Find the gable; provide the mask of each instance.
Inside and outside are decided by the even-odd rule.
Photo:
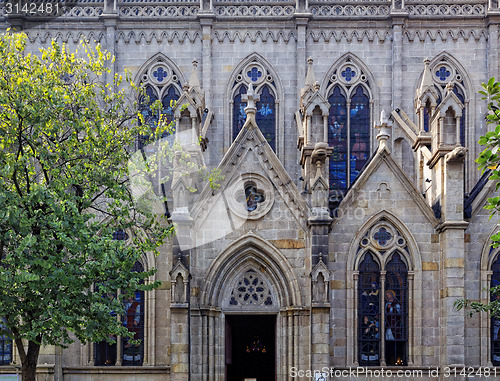
[[[201,193],[191,213],[194,221],[195,231],[210,230],[210,242],[216,235],[219,239],[240,227],[248,220],[265,220],[273,208],[286,208],[290,217],[305,231],[309,210],[298,190],[272,149],[257,126],[247,120],[244,126],[219,165],[220,174],[224,177],[219,189],[213,190],[207,185]],[[257,192],[261,192],[265,199],[262,203],[258,203],[255,210],[246,210],[245,189],[245,184],[254,184]],[[208,241],[202,237],[201,241]]]
[[[408,178],[400,166],[394,160],[386,147],[381,147],[360,176],[349,190],[339,206],[339,213],[342,215],[349,213],[349,209],[360,206],[365,209],[382,209],[393,210],[395,215],[404,221],[408,213],[422,216],[435,227],[439,224],[432,211],[432,210],[418,190]]]

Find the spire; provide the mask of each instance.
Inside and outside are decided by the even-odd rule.
[[[429,88],[433,88],[433,83],[432,74],[429,66],[430,62],[429,58],[425,58],[424,61],[425,66],[419,90],[421,95],[422,94]]]
[[[193,63],[193,67],[189,81],[189,87],[192,88],[199,90],[200,88],[200,84],[197,67],[198,62],[195,60],[193,60],[192,65]]]
[[[305,83],[306,87],[308,86],[312,86],[314,85],[316,81],[314,72],[313,67],[313,61],[312,57],[309,57],[307,61],[308,67]]]

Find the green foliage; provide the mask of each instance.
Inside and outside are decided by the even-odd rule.
[[[141,273],[131,272],[132,267],[145,251],[156,253],[157,248],[172,232],[171,224],[145,208],[139,209],[130,189],[127,163],[133,152],[133,143],[138,135],[151,134],[147,125],[137,123],[137,105],[127,97],[127,90],[137,91],[130,78],[117,75],[110,80],[111,55],[83,43],[75,54],[55,43],[35,55],[26,52],[26,35],[8,32],[0,36],[1,75],[0,80],[0,315],[5,321],[6,334],[15,339],[23,362],[21,339],[37,345],[46,344],[65,346],[72,342],[71,332],[82,342],[110,340],[111,335],[131,335],[115,316],[123,312],[123,300],[135,290],[150,290],[158,286],[157,282],[141,282],[154,274],[154,270]],[[119,229],[135,231],[131,243],[112,239],[112,234]],[[161,135],[164,131],[159,127],[154,134]],[[104,295],[116,295],[112,299]]]
[[[495,81],[495,78],[491,78],[487,83],[482,83],[483,91],[478,92],[483,95],[483,100],[487,100],[488,115],[486,116],[487,124],[494,124],[494,129],[490,130],[483,136],[479,139],[479,144],[486,147],[475,161],[479,164],[479,168],[483,173],[487,170],[491,170],[491,174],[489,178],[492,180],[500,180],[499,161],[500,163],[500,153],[498,152],[500,145],[500,83]],[[490,220],[500,209],[500,196],[488,198],[485,208],[490,211]],[[492,235],[493,247],[498,247],[500,244],[500,233]],[[497,192],[500,187],[500,181],[496,187]]]
[[[487,123],[495,127],[480,138],[479,144],[486,147],[475,161],[479,164],[478,168],[483,172],[491,170],[490,180],[500,180],[500,173],[499,169],[500,157],[499,146],[500,148],[500,83],[495,81],[495,78],[491,78],[487,83],[482,83],[483,90],[479,92],[487,102],[488,113],[486,117]],[[471,316],[475,313],[483,311],[489,313],[492,317],[500,318],[500,302],[496,300],[489,303],[483,303],[462,299],[455,302],[454,305],[458,310],[464,309],[468,309]],[[500,196],[489,197],[484,208],[490,211],[490,219],[494,217],[500,209]],[[500,246],[500,231],[490,237],[494,248]],[[500,287],[494,287],[489,290],[492,295],[500,295]],[[500,181],[496,186],[496,192],[500,187]]]
[[[484,303],[472,301],[466,299],[462,299],[455,302],[454,305],[458,310],[464,309],[468,309],[469,316],[473,316],[474,313],[482,312],[486,312],[496,319],[500,319],[500,300],[494,300],[489,303]],[[500,295],[500,286],[492,288],[488,290],[491,294],[496,295]]]

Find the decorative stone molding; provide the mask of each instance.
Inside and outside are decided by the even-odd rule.
[[[290,5],[282,6],[284,5],[276,5],[272,6],[268,5],[227,5],[223,6],[218,6],[214,7],[214,13],[221,18],[230,17],[232,18],[237,17],[270,17],[274,18],[281,17],[291,17],[295,11],[295,7]]]
[[[40,42],[41,44],[50,43],[50,41],[54,40],[59,43],[61,42],[66,43],[71,43],[78,44],[82,39],[90,41],[102,42],[105,38],[105,34],[102,32],[74,32],[76,31],[60,32],[55,33],[48,31],[49,32],[44,32],[33,30],[29,30],[26,32],[30,43]]]
[[[260,219],[270,211],[274,203],[274,188],[270,181],[265,177],[256,173],[247,173],[237,178],[230,186],[227,195],[228,204],[231,211],[240,218],[254,220]]]
[[[170,272],[171,280],[172,284],[171,291],[171,305],[175,307],[187,307],[188,303],[188,287],[190,275],[188,270],[183,264],[180,257],[178,257],[177,261]]]
[[[227,39],[230,43],[234,43],[237,39],[243,44],[246,40],[250,40],[253,44],[257,41],[268,42],[272,42],[277,43],[281,41],[285,43],[294,42],[297,40],[297,34],[293,31],[285,31],[281,30],[273,31],[268,30],[265,33],[261,31],[227,31],[213,31],[214,40],[221,44]]]
[[[196,31],[174,31],[170,33],[166,31],[140,32],[138,33],[133,30],[127,31],[120,30],[116,35],[116,42],[122,42],[126,44],[132,43],[139,44],[145,43],[150,44],[155,41],[159,44],[165,43],[171,44],[176,42],[180,44],[187,43],[187,42],[194,43],[202,39],[200,33]]]
[[[268,282],[262,274],[252,268],[248,270],[238,278],[232,292],[227,306],[228,308],[242,306],[251,307],[268,306],[272,306],[275,302],[269,286]]]
[[[329,300],[329,289],[330,273],[326,265],[323,261],[322,253],[320,253],[319,261],[313,268],[310,274],[312,285],[312,302],[313,306],[327,307],[330,305]]]
[[[437,16],[441,17],[446,16],[459,16],[463,17],[472,16],[484,16],[487,10],[483,4],[419,4],[417,5],[407,5],[405,8],[410,17],[413,16]]]
[[[123,6],[119,6],[119,13],[120,17],[125,19],[134,18],[139,18],[172,19],[172,18],[177,19],[192,18],[196,17],[199,11],[199,6],[155,6],[147,5]]]
[[[330,5],[314,6],[310,7],[310,11],[315,18],[347,17],[375,17],[386,18],[390,13],[390,5],[338,5]]]
[[[391,33],[387,30],[377,30],[373,29],[369,30],[352,30],[344,29],[339,31],[331,30],[333,31],[326,32],[322,30],[310,30],[308,33],[308,39],[316,43],[322,40],[327,43],[334,40],[335,42],[339,43],[342,41],[346,41],[349,43],[356,41],[361,42],[365,39],[369,42],[377,42],[382,43],[386,41],[386,39],[391,38]]]
[[[408,252],[407,244],[405,239],[401,233],[385,220],[382,220],[373,226],[363,237],[360,242],[360,248],[364,249],[370,247],[377,249],[379,253],[384,254],[389,249],[394,246],[399,248]]]

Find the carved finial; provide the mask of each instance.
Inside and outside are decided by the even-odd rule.
[[[386,116],[385,110],[382,110],[380,116],[380,120],[382,124],[388,122],[388,120]]]
[[[377,136],[376,137],[379,142],[379,147],[385,146],[387,141],[390,137],[390,131],[391,125],[389,120],[386,116],[386,114],[384,110],[381,111],[380,120],[380,125],[374,127],[379,129],[380,130]]]
[[[453,81],[451,81],[446,85],[446,89],[448,95],[450,93],[453,92],[454,85]]]
[[[189,82],[189,87],[199,89],[200,87],[200,83],[199,79],[197,66],[198,62],[195,60],[193,60],[192,65],[193,63],[193,68],[191,74]]]
[[[323,255],[321,251],[319,254],[319,262],[323,262]]]
[[[312,86],[314,85],[316,81],[314,72],[313,67],[313,61],[312,57],[309,57],[307,61],[308,67],[305,83],[306,87],[308,86]]]
[[[251,115],[255,116],[256,111],[257,111],[255,103],[259,101],[260,100],[260,96],[254,92],[253,86],[254,85],[250,84],[246,94],[243,94],[242,97],[243,101],[247,103],[247,107],[244,109],[247,115],[247,116]]]

